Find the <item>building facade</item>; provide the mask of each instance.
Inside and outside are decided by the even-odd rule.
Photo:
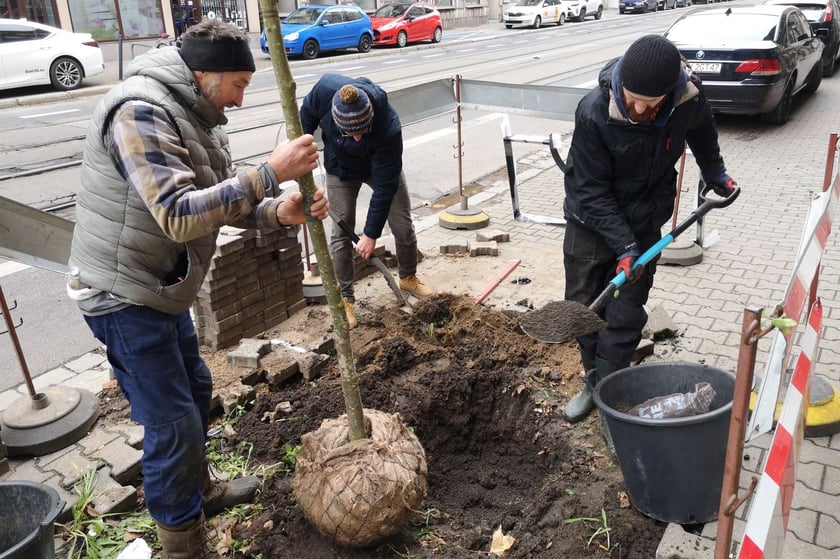
[[[23,18],[72,31],[90,33],[98,41],[104,42],[120,40],[155,39],[166,36],[177,37],[184,29],[205,18],[216,18],[231,22],[248,32],[260,32],[262,27],[258,0],[0,0],[0,17]],[[487,22],[491,11],[486,0],[438,0],[433,2],[442,14],[445,28],[479,25]],[[278,0],[278,10],[281,18],[298,7],[307,4],[319,5],[342,3],[328,0]],[[392,1],[372,0],[359,0],[358,5],[369,13]]]

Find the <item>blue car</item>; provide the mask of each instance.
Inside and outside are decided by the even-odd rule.
[[[281,32],[287,56],[300,56],[305,59],[316,59],[321,52],[338,49],[355,48],[362,53],[370,52],[373,39],[372,25],[369,16],[357,6],[349,5],[339,6],[310,6],[302,7],[294,11],[281,21]],[[264,53],[269,54],[265,30],[260,38],[260,47]]]

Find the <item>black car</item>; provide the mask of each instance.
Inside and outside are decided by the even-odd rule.
[[[801,91],[814,93],[821,84],[823,43],[813,32],[804,14],[796,6],[764,5],[705,9],[685,14],[675,21],[664,34],[676,45],[693,70],[702,80],[704,90],[715,112],[738,114],[761,114],[764,119],[775,124],[783,124],[790,116],[793,96]]]
[[[840,3],[836,0],[821,0],[813,1],[791,0],[769,0],[765,3],[792,5],[800,8],[808,20],[813,30],[823,41],[825,45],[823,53],[823,76],[828,77],[833,75],[836,66],[840,60],[840,18]]]

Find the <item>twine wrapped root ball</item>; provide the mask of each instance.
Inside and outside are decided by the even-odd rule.
[[[356,548],[370,546],[396,533],[406,525],[426,497],[427,469],[425,453],[417,437],[405,427],[399,414],[389,414],[371,409],[363,409],[368,438],[349,442],[347,416],[324,420],[320,429],[302,436],[302,448],[297,457],[294,484],[295,497],[309,520],[324,534],[343,546]]]

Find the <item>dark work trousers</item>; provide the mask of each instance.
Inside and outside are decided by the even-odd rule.
[[[646,304],[652,284],[658,257],[644,267],[644,275],[635,282],[628,281],[621,286],[617,297],[609,297],[599,315],[607,324],[607,329],[576,338],[579,345],[599,357],[622,367],[629,366],[634,351],[641,339],[641,332],[647,320],[647,314],[643,306]],[[564,239],[565,299],[589,306],[616,276],[617,255],[597,233],[570,220],[566,226]],[[642,253],[660,239],[659,234],[637,239]]]
[[[411,216],[410,199],[404,173],[401,173],[397,192],[392,200],[387,220],[388,225],[394,237],[399,277],[403,278],[415,275],[417,267],[417,240]],[[326,174],[326,188],[330,206],[330,215],[343,221],[349,227],[355,231],[357,200],[362,184],[370,181],[356,180],[342,180],[337,176]],[[354,302],[353,283],[355,279],[353,259],[354,249],[351,240],[337,225],[333,225],[330,243],[330,250],[337,280],[340,286],[342,296]]]
[[[154,520],[168,526],[176,526],[200,516],[202,504],[200,485],[212,391],[212,378],[209,370],[199,353],[198,339],[188,311],[174,316],[142,306],[132,306],[115,312],[99,316],[85,316],[86,321],[97,339],[106,345],[108,361],[113,368],[120,387],[130,404],[132,419],[144,426],[142,466],[147,509]]]

